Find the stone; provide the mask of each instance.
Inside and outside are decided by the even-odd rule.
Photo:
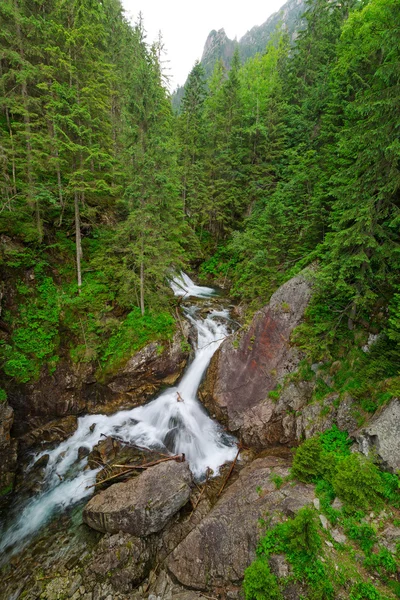
[[[397,549],[397,545],[400,541],[400,528],[389,524],[381,534],[380,537],[382,543],[390,552],[395,553]]]
[[[86,575],[93,574],[100,578],[107,576],[109,581],[115,590],[122,592],[129,592],[137,585],[142,582],[149,573],[153,559],[153,547],[152,542],[123,533],[104,536],[94,550],[90,561],[86,568]]]
[[[86,506],[83,513],[84,520],[89,526],[98,531],[112,533],[122,531],[138,537],[145,536],[160,531],[177,512],[186,504],[190,496],[192,477],[188,464],[174,461],[168,461],[149,468],[138,476],[124,483],[115,484],[93,497]]]
[[[372,453],[377,455],[380,460],[383,467],[395,474],[400,468],[400,403],[399,399],[395,398],[374,415],[368,426],[358,431],[355,435],[359,451],[367,456]]]
[[[67,439],[75,432],[78,426],[77,416],[71,415],[60,419],[53,420],[40,427],[34,429],[20,438],[21,449],[25,451],[34,447],[37,448],[50,446],[58,444]]]
[[[337,510],[341,510],[343,508],[343,504],[341,500],[337,497],[336,497],[331,505],[333,509]]]
[[[289,576],[291,570],[287,561],[285,555],[279,554],[273,554],[268,559],[271,570],[277,577],[285,577]]]
[[[42,440],[38,430],[57,420],[82,414],[112,413],[123,408],[129,409],[143,404],[157,393],[164,385],[172,385],[181,375],[189,357],[190,349],[182,341],[187,339],[189,325],[185,322],[179,327],[172,341],[164,346],[153,342],[136,352],[112,374],[103,375],[101,381],[97,379],[97,361],[81,361],[74,363],[67,357],[61,358],[53,374],[43,369],[38,380],[33,383],[21,384],[12,381],[8,390],[9,402],[15,412],[16,418],[14,427],[16,436],[24,436],[37,429],[37,435],[26,438],[27,447],[34,445]]]
[[[315,498],[313,501],[314,506],[317,511],[321,510],[320,509],[320,502],[319,498]]]
[[[247,331],[236,333],[223,342],[211,361],[205,380],[200,389],[200,398],[210,412],[226,425],[230,431],[239,433],[246,445],[261,448],[280,443],[290,443],[294,441],[294,419],[286,422],[284,431],[282,420],[287,414],[288,409],[296,410],[307,402],[310,394],[310,386],[306,384],[297,388],[293,383],[286,392],[287,398],[278,404],[269,395],[283,379],[286,375],[296,370],[302,357],[301,353],[290,344],[290,335],[294,328],[300,324],[312,294],[312,272],[308,271],[293,278],[278,289],[272,296],[268,305],[256,313]]]
[[[340,544],[345,544],[347,540],[347,537],[337,529],[333,529],[331,532],[331,535],[335,542],[339,543]]]
[[[287,460],[272,456],[257,459],[242,469],[237,480],[230,485],[212,509],[167,558],[166,566],[176,580],[181,584],[200,591],[212,590],[218,588],[229,589],[232,585],[237,586],[241,584],[245,570],[255,558],[259,538],[264,529],[259,523],[267,514],[280,520],[282,513],[287,514],[289,506],[293,511],[313,502],[315,486],[302,484],[284,484],[278,491],[270,478],[273,473],[283,478],[289,473],[289,464]]]
[[[0,402],[0,454],[1,458],[0,465],[0,497],[5,496],[12,491],[14,483],[17,464],[18,442],[11,438],[11,431],[14,421],[14,412],[12,408],[8,403],[3,401],[4,402]]]
[[[324,515],[320,514],[319,517],[321,524],[323,528],[323,529],[327,530],[329,527],[327,518]]]

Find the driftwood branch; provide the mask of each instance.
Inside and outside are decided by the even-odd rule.
[[[240,442],[238,445],[238,450],[235,458],[227,475],[217,495],[218,498],[222,493],[232,473],[235,466],[241,450],[242,450],[242,446]]]
[[[125,469],[125,471],[122,471],[88,487],[97,487],[107,482],[112,481],[119,478],[132,473],[136,470],[143,470],[161,463],[174,460],[180,462],[185,462],[185,457],[184,453],[179,455],[172,456],[147,463],[139,465],[112,465],[112,467],[117,468]]]

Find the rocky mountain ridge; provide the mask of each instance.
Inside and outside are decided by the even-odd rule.
[[[305,0],[288,0],[279,10],[271,15],[263,24],[254,26],[238,40],[231,40],[227,35],[224,29],[212,30],[209,34],[205,43],[201,61],[207,78],[211,75],[216,62],[221,59],[225,67],[229,69],[236,48],[238,48],[241,61],[244,62],[259,52],[263,52],[274,33],[279,26],[286,30],[291,41],[295,39],[297,32],[303,27],[303,21],[301,17],[305,10]],[[185,86],[178,86],[172,96],[172,103],[175,109],[178,110],[184,93]]]

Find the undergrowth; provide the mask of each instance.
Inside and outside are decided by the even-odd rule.
[[[397,475],[382,472],[370,459],[350,451],[351,441],[346,433],[333,426],[330,430],[306,440],[296,450],[291,471],[292,477],[306,483],[315,483],[315,492],[320,501],[320,511],[327,517],[331,527],[342,529],[348,540],[343,544],[338,544],[330,535],[330,529],[323,529],[314,508],[306,507],[300,510],[295,517],[275,525],[268,530],[259,542],[256,561],[245,571],[244,588],[246,600],[267,600],[271,598],[281,600],[283,591],[289,582],[297,582],[306,593],[302,598],[317,600],[333,600],[339,596],[355,600],[384,600],[400,596],[400,587],[393,578],[399,567],[400,549],[394,554],[379,543],[378,525],[365,519],[371,510],[378,511],[385,507],[384,515],[391,514],[399,505],[399,479]],[[283,554],[290,565],[290,577],[278,578],[271,570],[269,560],[272,554]],[[335,508],[331,505],[337,496],[342,502],[342,507]],[[377,586],[372,583],[371,577],[377,578],[381,585]]]

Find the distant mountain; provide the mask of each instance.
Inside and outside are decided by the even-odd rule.
[[[298,31],[302,28],[303,24],[301,17],[305,10],[305,0],[288,0],[281,8],[280,10],[273,14],[261,25],[255,26],[242,37],[239,41],[229,39],[224,30],[212,30],[208,36],[205,44],[201,61],[206,73],[207,78],[211,75],[216,62],[221,58],[225,66],[228,70],[236,47],[238,47],[242,63],[257,53],[264,51],[269,41],[279,25],[286,29],[291,40],[294,40]],[[178,110],[182,98],[184,93],[184,85],[175,91],[172,96],[173,109]]]

